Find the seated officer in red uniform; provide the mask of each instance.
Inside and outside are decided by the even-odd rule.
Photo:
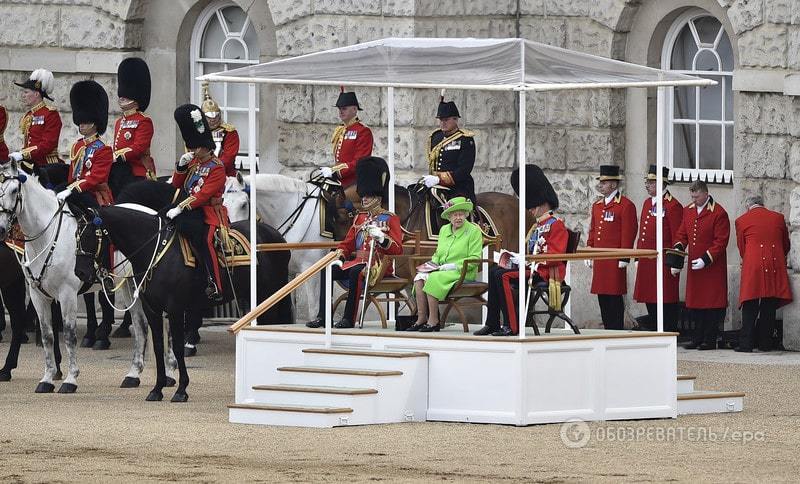
[[[53,100],[49,95],[54,86],[53,73],[44,69],[36,69],[24,83],[14,83],[23,89],[22,96],[23,102],[30,108],[20,120],[20,130],[23,136],[23,148],[19,151],[13,152],[9,155],[9,159],[22,162],[25,169],[31,170],[35,167],[42,168],[49,164],[62,162],[58,157],[58,144],[62,125],[60,116],[55,107],[45,103],[43,99]]]
[[[240,139],[237,130],[233,125],[222,122],[221,111],[218,104],[211,96],[209,91],[208,82],[202,84],[204,98],[201,108],[212,131],[212,136],[216,145],[215,154],[224,165],[226,176],[231,177],[235,177],[237,172],[235,165],[236,157],[238,155],[240,146]]]
[[[563,221],[553,215],[559,204],[557,195],[546,177],[538,166],[530,164],[525,167],[526,185],[526,208],[536,221],[527,234],[527,254],[554,254],[565,253],[569,236]],[[476,335],[509,336],[518,334],[517,299],[513,296],[512,285],[518,286],[519,273],[518,266],[525,260],[515,253],[511,258],[511,268],[505,268],[498,264],[491,266],[489,274],[488,305],[487,319],[484,326],[472,334]],[[560,282],[565,277],[566,263],[562,261],[549,261],[535,264],[535,272],[532,279],[533,285],[553,279]],[[511,183],[515,193],[518,193],[519,168],[511,174]],[[500,314],[502,310],[504,324],[500,327]],[[531,276],[530,269],[526,269],[526,278]]]
[[[181,156],[177,162],[171,185],[182,189],[185,199],[166,212],[166,218],[175,220],[177,230],[190,240],[205,268],[208,281],[206,295],[213,301],[220,301],[222,287],[220,271],[213,243],[214,234],[218,226],[228,226],[227,213],[221,202],[226,179],[224,168],[219,159],[214,156],[215,145],[208,124],[199,107],[190,103],[178,107],[174,113],[174,118],[180,129],[186,148],[190,151]]]
[[[339,244],[337,248],[342,257],[347,259],[341,267],[333,267],[332,280],[347,280],[349,290],[342,320],[335,324],[335,328],[353,328],[355,323],[360,296],[364,283],[363,271],[369,259],[371,240],[375,241],[371,270],[380,267],[384,255],[402,255],[402,231],[400,221],[397,215],[382,208],[382,203],[388,199],[389,181],[389,170],[385,160],[377,157],[368,157],[360,159],[356,167],[358,193],[361,198],[363,212],[359,212],[344,239]],[[305,325],[316,329],[324,325],[327,302],[325,298],[325,269],[321,273],[320,296],[318,317]],[[393,274],[391,267],[385,273],[389,275]]]
[[[365,157],[371,156],[373,147],[373,136],[371,130],[358,119],[357,115],[361,108],[354,92],[345,92],[343,87],[335,105],[338,109],[339,119],[343,122],[335,130],[331,138],[334,166],[321,168],[320,173],[327,178],[337,177],[345,190],[356,182],[356,165],[359,160]]]

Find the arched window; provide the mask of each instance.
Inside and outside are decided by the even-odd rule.
[[[211,3],[201,12],[193,31],[191,46],[191,73],[192,81],[191,96],[192,102],[198,105],[203,101],[200,83],[194,79],[201,75],[259,63],[259,46],[256,32],[245,12],[231,1],[220,0]],[[249,110],[253,109],[258,113],[258,106],[248,106],[248,85],[239,83],[210,83],[210,93],[220,106],[224,121],[234,125],[237,129],[240,136],[240,152],[237,158],[237,166],[248,167],[247,161],[249,134]],[[252,130],[257,134],[259,129]]]
[[[717,81],[718,85],[707,87],[677,87],[667,89],[666,107],[665,160],[672,168],[671,179],[683,181],[699,179],[714,183],[732,183],[733,173],[733,153],[734,123],[732,81],[734,66],[734,57],[730,40],[719,20],[704,11],[696,9],[685,13],[676,19],[667,35],[662,56],[662,68]]]

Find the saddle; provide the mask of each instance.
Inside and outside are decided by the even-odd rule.
[[[232,229],[227,229],[227,237],[218,228],[215,234],[214,246],[215,246],[217,259],[221,268],[229,267],[249,266],[251,249],[249,241],[247,237],[239,231]],[[182,236],[178,235],[179,241],[185,267],[196,267],[196,260],[194,252],[188,240]]]
[[[446,222],[441,216],[444,210],[443,207],[447,201],[444,195],[445,191],[434,187],[430,190],[425,198],[425,222],[427,231],[431,240],[438,240],[438,234],[440,229]],[[475,204],[475,207],[469,215],[469,220],[479,226],[479,227],[486,236],[495,237],[498,233],[495,223],[489,214],[481,207]]]

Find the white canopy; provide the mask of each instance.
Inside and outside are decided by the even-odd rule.
[[[389,38],[206,75],[198,79],[212,81],[281,84],[332,85],[387,87],[541,91],[571,89],[641,87],[687,85],[714,85],[713,81],[568,50],[522,39]]]

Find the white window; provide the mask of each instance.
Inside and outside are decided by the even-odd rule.
[[[711,183],[733,183],[733,155],[734,123],[732,81],[734,58],[730,40],[719,20],[704,11],[695,9],[678,17],[667,35],[662,56],[662,68],[717,81],[717,86],[701,87],[682,87],[668,88],[666,93],[665,154],[666,163],[672,168],[670,178],[679,181],[689,181],[699,179]]]
[[[256,31],[245,12],[231,1],[214,1],[204,9],[194,27],[191,44],[191,75],[192,79],[191,98],[193,103],[199,105],[204,101],[200,82],[194,79],[198,76],[259,63],[259,46]],[[248,145],[250,133],[249,118],[249,110],[259,111],[258,105],[248,106],[248,85],[239,83],[210,83],[211,95],[221,108],[223,120],[235,126],[240,137],[240,150],[237,160],[237,165],[248,169]],[[258,133],[257,125],[252,132]]]

